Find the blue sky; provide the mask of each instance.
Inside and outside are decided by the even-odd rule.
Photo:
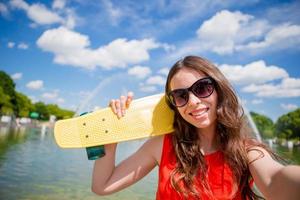
[[[99,107],[107,106],[109,100],[132,90],[137,98],[163,92],[166,76],[169,68],[179,59],[187,55],[199,55],[207,58],[216,64],[231,81],[248,110],[264,114],[275,120],[281,115],[299,107],[300,103],[300,72],[299,67],[300,55],[300,1],[250,0],[241,1],[233,0],[224,1],[220,0],[211,1],[205,0],[172,1],[162,0],[143,1],[81,0],[64,0],[44,1],[13,0],[0,2],[0,70],[6,71],[15,81],[17,90],[27,95],[35,102],[40,100],[46,103],[55,103],[62,107],[79,111],[89,111]]]

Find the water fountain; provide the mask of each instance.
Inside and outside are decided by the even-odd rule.
[[[124,74],[119,73],[106,78],[102,80],[92,92],[80,103],[75,112],[75,116],[79,116],[82,113],[87,112],[92,110],[89,104],[90,104],[91,100],[93,100],[97,94],[99,94],[100,91],[109,84],[114,81],[116,81],[121,78],[124,77]]]
[[[255,137],[258,141],[262,142],[262,139],[260,134],[255,123],[254,122],[252,117],[250,113],[246,107],[247,106],[243,106],[244,111],[248,121],[249,125],[252,130]]]

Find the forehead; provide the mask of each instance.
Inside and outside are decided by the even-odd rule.
[[[181,68],[172,78],[170,82],[170,86],[171,90],[182,88],[186,88],[190,87],[193,83],[202,78],[207,77],[203,72],[188,68]]]

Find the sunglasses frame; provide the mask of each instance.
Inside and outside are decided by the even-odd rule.
[[[209,77],[205,77],[203,78],[202,78],[193,83],[190,87],[186,88],[182,88],[173,90],[169,92],[168,91],[167,97],[169,101],[173,106],[178,107],[182,107],[186,105],[188,103],[189,99],[189,92],[192,92],[196,97],[201,98],[206,98],[212,95],[215,89],[215,82],[213,78]],[[199,96],[196,94],[195,93],[193,89],[198,83],[206,79],[210,81],[212,86],[212,90],[208,95],[204,96]],[[173,97],[171,97],[174,92],[180,90],[182,90],[187,91],[187,95],[188,94],[186,102],[182,105],[178,106],[175,104],[175,100],[173,101],[172,102]]]

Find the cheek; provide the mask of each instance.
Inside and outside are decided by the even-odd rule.
[[[184,118],[184,116],[185,110],[182,108],[177,108],[178,111],[180,115]]]
[[[217,103],[218,105],[217,100],[218,99],[216,94],[214,95],[210,97],[212,97],[211,102],[211,114],[213,118],[217,118]]]
[[[177,109],[182,118],[189,122],[190,120],[188,118],[188,114],[186,114],[186,110],[183,108],[179,108]]]

